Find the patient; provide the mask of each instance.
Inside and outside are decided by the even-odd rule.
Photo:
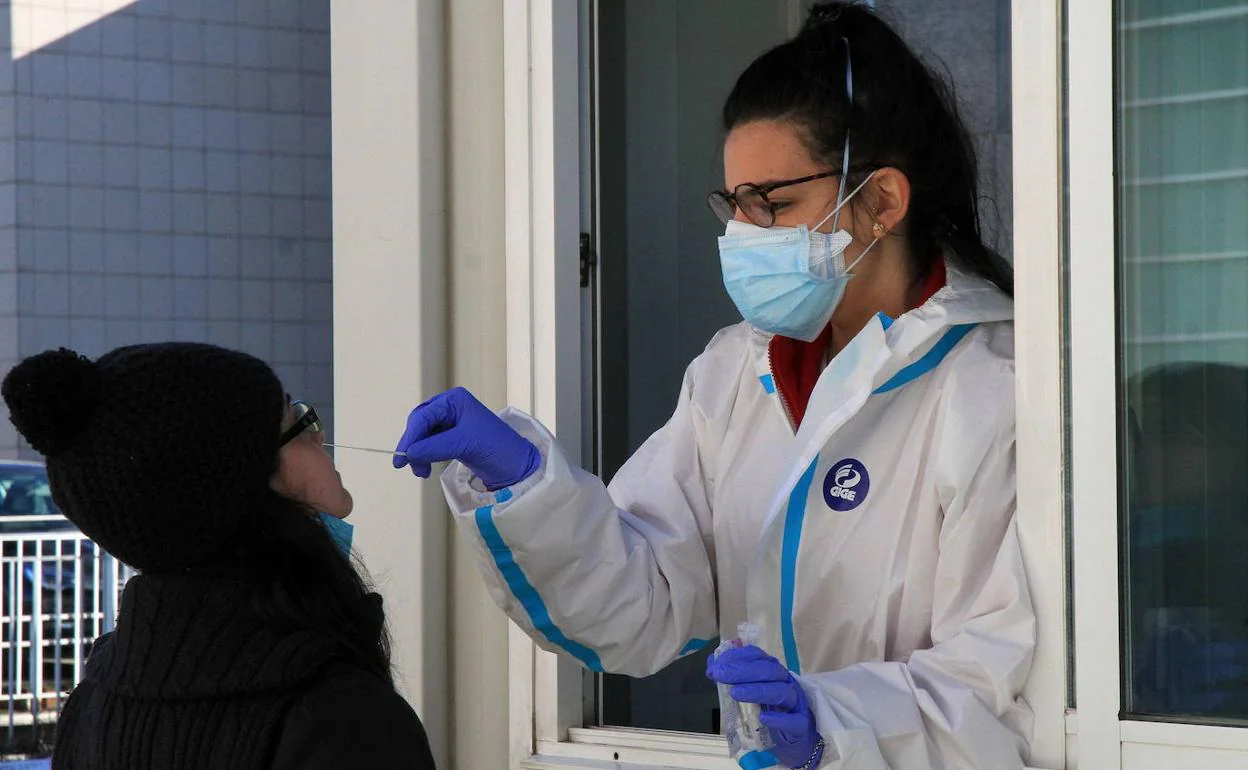
[[[325,450],[315,409],[289,399],[271,368],[248,355],[207,345],[171,343],[120,348],[93,362],[68,350],[48,351],[23,361],[4,378],[3,395],[15,427],[46,458],[54,501],[82,531],[121,561],[141,571],[125,587],[114,632],[100,638],[60,718],[53,759],[55,770],[139,769],[434,768],[421,721],[393,688],[386,626],[379,595],[369,591],[346,551],[352,501]]]

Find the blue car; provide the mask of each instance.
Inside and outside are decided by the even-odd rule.
[[[74,527],[64,516],[53,501],[46,469],[41,463],[15,460],[0,460],[0,534],[69,531],[74,531]],[[49,520],[45,517],[56,517],[56,520]]]

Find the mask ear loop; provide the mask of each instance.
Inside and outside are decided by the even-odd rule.
[[[839,203],[835,209],[830,212],[817,224],[812,229],[812,231],[817,231],[830,219],[835,216],[862,190],[875,174],[877,170],[872,170],[865,179],[858,185]],[[836,227],[834,222],[834,232]]]
[[[880,240],[880,237],[875,237],[853,262],[844,269],[847,274],[860,262],[861,262]]]

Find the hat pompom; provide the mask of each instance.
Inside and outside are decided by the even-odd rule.
[[[95,363],[74,351],[62,348],[41,353],[26,359],[12,369],[4,379],[1,391],[10,412],[10,420],[31,446],[45,456],[55,455],[69,446],[95,410],[99,397],[98,371]]]

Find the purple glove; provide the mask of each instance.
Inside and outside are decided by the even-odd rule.
[[[514,485],[531,476],[540,467],[541,457],[537,448],[476,399],[470,392],[461,387],[439,394],[414,409],[408,417],[405,431],[398,443],[393,463],[396,469],[409,465],[414,475],[423,478],[431,476],[431,463],[459,459],[491,492]]]
[[[775,757],[790,768],[817,767],[822,760],[823,743],[817,731],[815,719],[801,686],[786,667],[756,646],[751,645],[729,649],[709,659],[707,677],[718,683],[732,685],[731,694],[736,701],[760,704],[763,708],[759,719],[768,729],[775,745],[773,751]]]

